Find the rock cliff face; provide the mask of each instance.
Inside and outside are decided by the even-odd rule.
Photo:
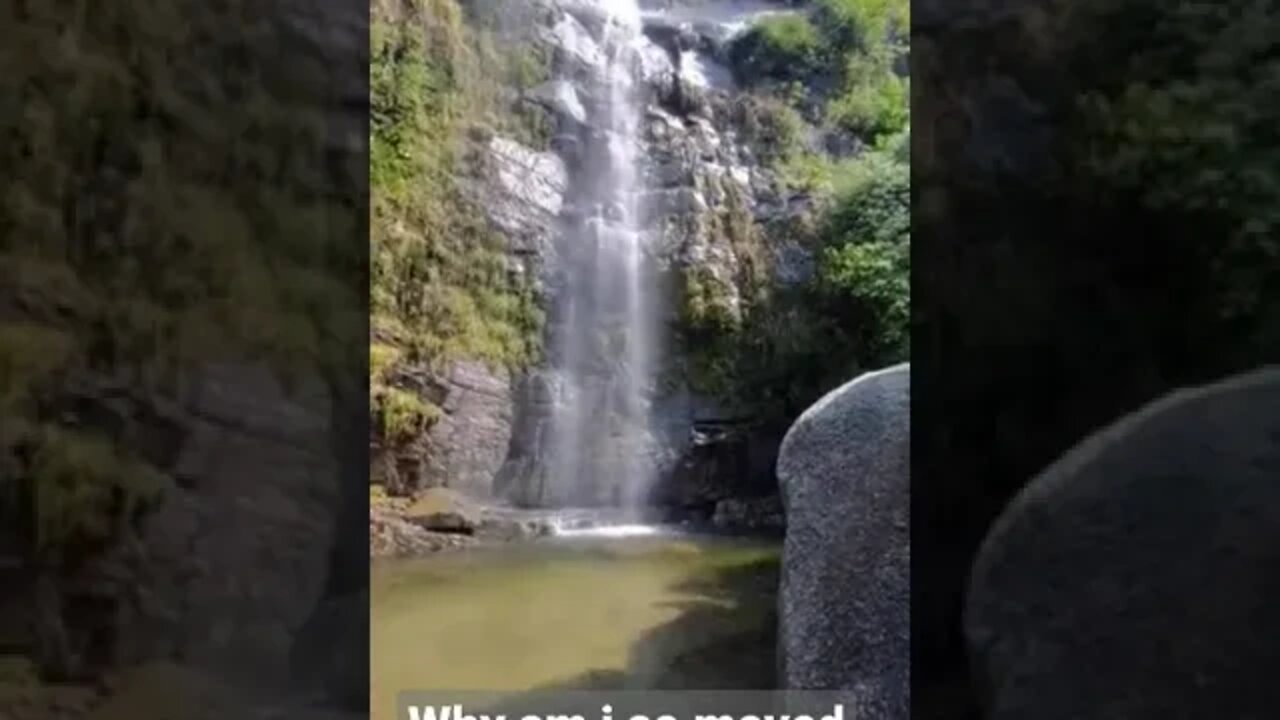
[[[479,497],[489,497],[493,491],[493,481],[505,460],[512,434],[513,398],[510,379],[507,373],[493,370],[478,362],[460,362],[453,365],[442,386],[441,418],[432,425],[426,436],[425,467],[422,486],[431,487],[448,486]]]
[[[0,580],[6,611],[22,628],[0,630],[6,664],[16,652],[29,657],[40,678],[76,688],[126,666],[170,661],[237,686],[282,691],[289,687],[290,651],[326,596],[356,592],[367,580],[367,561],[359,519],[367,459],[361,435],[369,417],[358,372],[367,293],[360,271],[363,206],[358,191],[367,176],[367,13],[333,2],[320,7],[286,0],[268,3],[180,4],[160,14],[121,5],[103,23],[76,24],[69,8],[7,6],[0,14],[14,48],[47,47],[50,53],[23,53],[23,66],[5,78],[5,94],[26,93],[41,119],[5,115],[17,148],[37,144],[50,150],[31,162],[82,178],[82,184],[32,191],[30,217],[52,218],[38,233],[15,223],[0,262],[1,380],[0,547],[19,558]],[[39,176],[15,152],[5,194]],[[12,373],[15,348],[19,357],[40,357],[43,375]],[[76,77],[75,94],[48,91],[48,77]],[[111,693],[84,687],[95,705]],[[357,391],[339,384],[355,373]]]
[[[333,447],[329,424],[332,398],[323,386],[311,382],[288,394],[266,368],[226,365],[204,368],[179,397],[144,399],[104,385],[84,397],[84,407],[110,408],[133,434],[163,441],[168,461],[157,464],[160,482],[152,508],[108,550],[76,568],[37,581],[33,591],[43,612],[35,623],[41,663],[53,672],[74,676],[103,667],[167,658],[245,682],[284,682],[288,676],[289,652],[299,630],[326,592],[342,497],[338,462],[321,448]]]
[[[763,278],[786,283],[805,278],[812,262],[803,248],[768,230],[806,212],[806,197],[789,197],[769,163],[772,139],[758,101],[735,86],[726,65],[727,42],[762,13],[788,11],[786,4],[694,3],[643,3],[643,36],[633,72],[643,97],[641,124],[639,222],[660,287],[648,289],[662,298],[660,328],[675,324],[691,298],[728,323],[737,319],[751,284]],[[505,239],[510,270],[532,283],[548,316],[547,338],[566,331],[562,301],[577,248],[566,248],[561,240],[590,220],[592,209],[577,205],[595,174],[583,164],[595,145],[609,140],[603,121],[609,88],[602,84],[607,19],[598,3],[575,0],[539,0],[535,4],[477,0],[470,4],[507,21],[499,23],[510,42],[526,44],[537,56],[549,58],[549,80],[528,90],[519,101],[539,106],[551,120],[544,148],[496,133],[486,136],[482,170],[469,187]],[[537,505],[545,482],[551,421],[564,380],[552,355],[539,366],[509,376],[478,363],[455,365],[433,378],[434,398],[443,416],[399,466],[413,488],[446,485],[477,495]],[[656,498],[712,514],[716,503],[737,494],[751,494],[749,476],[771,475],[771,454],[738,447],[744,436],[699,433],[698,422],[734,420],[725,408],[728,398],[704,397],[691,390],[679,352],[668,337],[658,337],[664,360],[654,398],[651,440],[642,451],[669,487],[659,487]],[[765,431],[749,438],[776,447],[782,433]],[[702,490],[684,492],[693,476]]]

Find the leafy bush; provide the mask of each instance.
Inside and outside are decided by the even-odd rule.
[[[842,344],[850,354],[875,367],[903,360],[909,355],[910,285],[910,193],[909,166],[884,149],[872,152],[853,165],[837,180],[835,203],[820,233],[820,247],[814,289],[823,312],[848,330]]]
[[[806,126],[796,110],[777,98],[761,94],[743,94],[737,98],[733,109],[735,124],[739,129],[742,141],[749,144],[764,162],[783,162],[801,150]]]
[[[840,128],[868,141],[902,130],[909,122],[909,79],[899,72],[908,50],[909,4],[904,0],[821,0],[811,14],[798,14],[764,19],[730,45],[730,58],[741,83],[766,89],[773,100],[801,109],[814,122]],[[785,161],[791,159],[789,154],[774,154],[770,161]]]
[[[735,40],[729,48],[729,59],[739,80],[746,84],[753,84],[761,79],[784,80],[801,80],[821,69],[827,50],[819,33],[809,18],[801,15],[787,15],[762,20]]]
[[[819,0],[817,14],[826,41],[841,52],[856,50],[868,51],[883,44],[907,37],[910,28],[909,3],[901,0]]]
[[[755,275],[734,279],[742,302],[731,322],[715,302],[718,284],[694,270],[685,281],[686,296],[680,336],[688,362],[686,373],[695,387],[720,397],[741,399],[747,411],[774,418],[791,418],[823,392],[863,370],[907,359],[910,299],[909,81],[895,72],[907,51],[909,8],[906,0],[820,0],[813,14],[766,19],[736,41],[731,49],[735,67],[757,90],[738,101],[735,120],[743,138],[763,161],[773,166],[786,190],[806,192],[816,203],[815,213],[785,230],[776,226],[768,232],[773,241],[796,243],[813,257],[814,271],[809,281],[788,288],[768,281],[766,270],[770,264],[760,233],[735,233],[735,256],[750,256]],[[810,130],[799,109],[818,123],[850,132],[872,148],[853,157],[837,159],[806,148],[805,136]],[[809,87],[797,93],[796,81],[803,78]]]
[[[875,138],[902,130],[909,123],[909,80],[897,76],[884,67],[868,71],[864,62],[859,60],[851,62],[846,78],[844,91],[830,100],[827,110],[830,121],[862,137]]]
[[[830,200],[827,208],[814,222],[798,222],[790,239],[809,249],[815,258],[815,273],[809,281],[796,287],[776,287],[744,296],[741,322],[686,324],[682,340],[690,362],[687,371],[695,388],[742,401],[745,410],[773,419],[788,419],[830,388],[864,370],[906,360],[909,352],[910,270],[910,183],[905,151],[910,139],[906,132],[884,138],[875,149],[854,160],[836,162],[805,155],[820,183],[815,185]]]

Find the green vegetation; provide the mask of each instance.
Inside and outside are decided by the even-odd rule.
[[[749,270],[729,287],[705,268],[690,269],[682,280],[685,293],[680,335],[689,360],[685,370],[696,387],[721,397],[741,399],[745,410],[776,419],[792,417],[824,391],[859,372],[905,360],[909,355],[910,238],[909,105],[907,80],[895,71],[907,54],[908,4],[902,0],[822,0],[813,13],[766,20],[737,40],[730,53],[738,75],[755,87],[734,105],[736,123],[759,157],[774,168],[786,191],[805,193],[813,202],[812,213],[756,228],[748,217],[735,222],[736,232],[725,232],[726,219],[744,211],[726,205],[711,231],[716,242],[731,243],[738,258],[751,257]],[[812,256],[812,271],[806,281],[786,286],[768,280],[767,244],[790,244]],[[805,147],[809,122],[855,136],[869,149],[840,159]],[[734,315],[727,304],[735,288],[741,300]],[[796,89],[802,80],[820,91]]]
[[[1275,5],[1231,0],[1210,4],[1161,3],[1154,0],[1061,0],[980,23],[932,28],[924,58],[930,120],[975,108],[979,86],[960,91],[946,83],[988,77],[1026,99],[1021,107],[979,112],[1033,118],[1042,135],[1011,133],[991,143],[1013,163],[968,163],[968,137],[937,135],[920,185],[939,201],[914,217],[931,244],[921,255],[929,278],[916,293],[927,376],[947,371],[953,379],[930,388],[933,407],[977,407],[995,423],[967,423],[970,412],[942,413],[950,420],[912,438],[932,483],[922,522],[940,529],[924,550],[955,571],[936,584],[938,617],[958,618],[964,603],[965,568],[1009,498],[1083,436],[1167,393],[1280,360],[1280,264],[1277,260],[1280,200],[1280,82],[1280,14]],[[959,622],[950,621],[918,678],[936,718],[978,715],[979,703],[966,697],[971,675]]]
[[[763,20],[733,43],[730,49],[729,58],[739,78],[769,77],[781,80],[802,80],[820,69],[826,50],[818,31],[807,16],[784,16]]]
[[[721,314],[685,317],[680,335],[688,357],[688,372],[696,388],[742,401],[742,409],[775,419],[792,417],[826,390],[862,371],[906,360],[909,355],[910,195],[909,168],[900,150],[907,141],[903,134],[887,140],[854,161],[828,163],[826,183],[819,190],[827,197],[818,216],[792,219],[787,227],[769,227],[762,230],[775,239],[795,241],[815,256],[812,277],[798,285],[785,287],[767,282],[758,271],[753,282],[737,282],[745,290],[740,318],[728,323]],[[686,312],[694,313],[710,304],[705,296],[697,300],[686,298]],[[698,277],[686,290],[706,292],[707,284]],[[758,248],[762,247],[759,236],[750,241]]]
[[[150,460],[131,451],[127,436],[131,421],[88,421],[77,414],[85,389],[103,381],[129,397],[164,396],[196,366],[225,360],[270,363],[284,380],[310,376],[345,377],[365,363],[347,340],[363,326],[362,248],[351,241],[362,233],[357,191],[365,171],[362,153],[336,154],[327,144],[328,107],[309,113],[299,100],[321,96],[329,80],[302,55],[254,45],[271,34],[245,30],[245,18],[258,16],[252,3],[233,1],[214,5],[158,6],[126,4],[98,7],[89,23],[80,4],[8,5],[0,13],[7,48],[15,59],[0,79],[0,94],[23,100],[0,109],[0,164],[0,382],[0,475],[11,480],[0,500],[0,528],[22,528],[21,546],[51,569],[111,538],[167,482]],[[210,75],[209,58],[237,58],[236,70]],[[259,60],[267,57],[283,58],[268,67]]]
[[[773,88],[776,96],[803,104],[805,93],[794,92],[796,83],[813,85],[823,106],[822,123],[844,129],[868,140],[903,130],[909,122],[909,80],[896,71],[906,58],[909,29],[909,4],[901,0],[820,0],[812,15],[791,15],[765,19],[732,43],[729,56],[739,80],[751,85]]]
[[[753,147],[764,163],[781,163],[800,152],[806,125],[796,110],[784,101],[769,94],[741,94],[735,100],[732,110],[735,123],[741,134],[741,140]]]
[[[1144,212],[1159,216],[1180,263],[1195,273],[1207,273],[1197,289],[1195,317],[1217,320],[1234,335],[1213,346],[1234,349],[1244,357],[1267,355],[1273,358],[1280,343],[1280,296],[1274,291],[1280,281],[1280,152],[1273,141],[1273,130],[1280,119],[1279,63],[1274,54],[1280,16],[1274,9],[1235,1],[1209,11],[1177,6],[1164,14],[1147,2],[1126,2],[1125,13],[1145,20],[1144,49],[1123,61],[1123,86],[1107,82],[1078,100],[1082,126],[1090,132],[1089,142],[1075,141],[1089,161],[1079,174],[1080,183],[1097,182],[1123,198],[1133,198]],[[1092,7],[1087,22],[1096,23],[1105,45],[1088,58],[1092,68],[1104,52],[1117,52],[1122,33],[1106,26],[1117,21],[1104,10]]]
[[[373,328],[376,338],[371,377],[376,425],[391,437],[409,437],[432,421],[439,412],[414,392],[393,386],[389,366],[403,361],[434,369],[456,359],[479,359],[495,365],[519,367],[537,358],[542,317],[531,289],[509,268],[504,239],[495,232],[460,180],[481,173],[479,141],[497,129],[538,146],[546,142],[549,126],[545,115],[530,107],[504,108],[497,99],[503,86],[525,89],[546,79],[548,59],[531,45],[509,44],[465,18],[455,0],[405,0],[398,14],[375,15],[372,29],[371,96],[371,242]]]
[[[878,48],[872,52],[851,57],[845,67],[842,91],[828,101],[827,112],[831,123],[862,136],[874,138],[901,131],[909,121],[909,79],[897,76],[891,70],[896,54],[886,48]]]

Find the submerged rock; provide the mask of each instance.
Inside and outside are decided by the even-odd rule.
[[[1275,571],[1280,567],[1280,370],[1272,369],[1234,378],[1206,388],[1173,393],[1090,437],[1041,474],[1009,506],[986,539],[972,573],[964,628],[990,719],[1035,718],[1045,720],[1090,717],[1158,718],[1179,717],[1269,717],[1280,704],[1280,688],[1272,677],[1280,662],[1280,584]]]
[[[783,685],[788,689],[846,690],[852,717],[907,719],[909,669],[909,477],[910,383],[909,366],[904,364],[859,377],[822,398],[796,421],[783,442],[778,464],[787,522],[780,595],[780,643]]]
[[[371,507],[369,523],[370,529],[370,556],[382,558],[419,556],[441,551],[463,547],[474,543],[475,539],[470,535],[432,532],[408,520],[401,511],[393,507]]]

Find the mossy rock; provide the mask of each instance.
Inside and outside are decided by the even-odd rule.
[[[827,51],[817,28],[809,18],[802,16],[784,16],[763,20],[736,39],[728,49],[728,58],[735,76],[740,82],[755,83],[765,80],[783,81],[804,79],[822,69]]]
[[[404,512],[404,517],[409,521],[425,529],[439,532],[474,533],[481,523],[480,511],[472,503],[456,492],[445,488],[431,488],[416,497],[412,504]]]

